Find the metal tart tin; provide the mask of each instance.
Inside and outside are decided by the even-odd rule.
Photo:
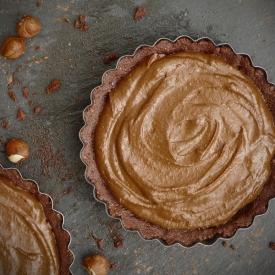
[[[191,43],[196,43],[206,41],[211,42],[216,47],[221,47],[229,49],[229,52],[232,52],[237,55],[243,56],[257,71],[266,81],[272,87],[271,92],[275,93],[273,83],[268,82],[267,72],[262,68],[253,65],[251,57],[249,55],[242,53],[236,53],[233,49],[230,44],[226,43],[216,44],[214,41],[207,37],[203,37],[196,40],[188,36],[183,35],[178,37],[174,40],[163,38],[161,38],[152,45],[139,45],[132,55],[126,55],[119,58],[115,68],[107,71],[103,74],[101,85],[94,88],[91,92],[91,104],[86,107],[83,112],[83,119],[85,123],[78,134],[83,146],[80,153],[80,158],[85,165],[86,166],[85,175],[87,182],[94,186],[93,194],[96,200],[104,204],[105,206],[106,212],[110,217],[119,219],[124,229],[128,231],[136,231],[145,240],[157,239],[163,246],[169,246],[166,240],[157,236],[149,239],[146,237],[146,233],[141,232],[137,229],[130,228],[124,224],[123,220],[109,211],[108,202],[100,198],[97,192],[97,187],[88,177],[89,172],[90,172],[97,167],[91,164],[93,156],[91,155],[92,149],[90,145],[92,129],[87,122],[88,118],[93,117],[93,104],[98,89],[104,86],[109,90],[113,88],[116,83],[110,82],[108,78],[110,74],[112,74],[117,77],[122,78],[137,64],[141,62],[144,58],[149,56],[157,51],[152,52],[152,49],[164,41],[174,44],[182,39],[187,39],[191,41]],[[171,243],[180,245],[186,248],[190,248],[198,244],[207,246],[212,245],[219,239],[222,240],[229,240],[233,238],[237,231],[248,229],[253,223],[255,217],[253,217],[251,223],[248,227],[238,227],[232,236],[225,237],[219,234],[212,236],[206,240],[193,242],[189,245],[186,245],[179,241]],[[262,213],[257,214],[256,217],[265,215],[268,211],[268,204],[266,208]],[[139,52],[146,52],[146,56],[140,57]],[[171,53],[169,48],[167,48],[167,52],[157,52],[167,54]],[[125,71],[124,67],[125,63],[127,68]],[[178,51],[182,51],[185,49],[181,49]],[[269,205],[270,199],[268,203]]]

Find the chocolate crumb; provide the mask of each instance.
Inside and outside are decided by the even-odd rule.
[[[116,270],[117,266],[117,264],[113,263],[115,264],[111,264],[110,267],[111,270]]]
[[[86,16],[82,15],[81,16],[80,14],[78,19],[80,23],[84,23],[86,19]]]
[[[65,17],[64,19],[66,23],[70,23],[70,20],[69,19]]]
[[[28,87],[24,87],[23,90],[23,95],[25,98],[29,98],[29,91]]]
[[[227,247],[228,243],[227,241],[223,241],[222,244],[224,247]]]
[[[275,250],[275,242],[270,242],[269,244],[269,248],[272,248],[270,249]]]
[[[79,29],[80,27],[80,23],[78,19],[76,19],[74,23],[74,28]]]
[[[34,113],[35,115],[39,114],[42,110],[42,107],[40,106],[34,108]]]
[[[85,23],[80,27],[80,30],[84,31],[82,30],[87,30],[89,27],[90,26],[86,23]]]
[[[42,49],[40,48],[42,47],[38,46],[34,49],[38,52]]]
[[[21,108],[19,108],[17,114],[17,118],[15,119],[20,120],[25,120],[26,116],[26,115]]]
[[[10,98],[14,101],[17,101],[17,98],[14,92],[10,91],[9,90],[8,94]]]
[[[117,60],[119,56],[118,55],[117,53],[113,53],[110,55],[105,56],[103,63],[104,61],[104,64],[108,64],[112,62],[113,61]]]
[[[116,248],[122,248],[123,246],[123,239],[117,238],[119,237],[114,237],[114,244]]]
[[[10,124],[10,122],[6,120],[4,120],[1,124],[2,126],[5,130],[9,128]]]
[[[234,245],[230,245],[230,248],[233,250],[235,250],[235,246]]]
[[[6,111],[4,110],[2,110],[2,114],[6,114]]]
[[[49,94],[53,92],[54,91],[55,91],[59,90],[61,83],[61,81],[56,79],[53,79],[50,84],[46,89],[46,92]]]
[[[41,2],[39,1],[37,1],[36,6],[39,7],[41,6]]]
[[[29,105],[33,106],[34,104],[34,102],[33,101],[29,101]]]
[[[145,16],[146,12],[146,9],[143,7],[140,7],[136,8],[136,11],[134,17],[135,20],[138,20]]]

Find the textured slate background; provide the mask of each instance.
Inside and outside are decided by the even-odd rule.
[[[166,1],[160,0],[104,1],[74,0],[41,0],[41,7],[36,6],[37,1],[15,0],[0,0],[0,42],[10,35],[16,35],[16,22],[25,14],[31,14],[39,19],[43,27],[39,35],[26,41],[26,52],[19,60],[11,61],[0,58],[0,122],[8,119],[12,125],[5,131],[0,125],[0,163],[5,167],[17,167],[25,178],[30,178],[37,181],[41,191],[49,194],[53,199],[55,208],[65,215],[65,228],[70,232],[72,239],[70,247],[75,256],[75,261],[71,269],[74,274],[82,275],[86,274],[81,264],[85,256],[99,250],[92,234],[103,240],[103,254],[113,263],[117,263],[117,269],[109,273],[123,275],[136,274],[275,274],[275,252],[268,247],[269,241],[275,241],[275,200],[271,201],[269,211],[264,215],[255,219],[254,223],[249,229],[241,230],[229,241],[228,247],[223,247],[221,239],[211,246],[197,245],[189,249],[177,245],[165,247],[155,240],[146,242],[135,232],[128,232],[122,228],[119,221],[111,218],[106,214],[104,205],[96,201],[92,196],[93,187],[85,181],[84,175],[85,167],[78,156],[82,146],[78,136],[79,130],[83,125],[82,112],[86,106],[90,104],[90,93],[93,88],[101,84],[101,75],[107,70],[115,67],[116,61],[108,65],[103,64],[103,57],[116,51],[120,55],[132,54],[140,44],[152,44],[161,37],[174,39],[180,35],[188,35],[194,38],[206,36],[217,42],[228,42],[237,52],[250,54],[255,65],[265,68],[270,82],[275,82],[275,0],[203,0],[174,0]],[[5,158],[4,143],[11,138],[20,138],[27,141],[31,150],[31,155],[27,161],[17,165],[11,163]],[[43,108],[39,115],[33,115],[33,108],[22,95],[22,87],[29,87],[30,99]],[[86,22],[90,27],[86,32],[73,28],[73,23],[80,13],[87,16]],[[49,95],[44,91],[53,78],[61,79],[62,83],[60,90]],[[147,10],[146,16],[137,22],[132,18],[137,6],[144,6]],[[8,84],[13,80],[17,80],[12,90],[16,93],[19,102],[14,102],[7,96]],[[114,247],[113,241],[114,235],[124,238],[124,246],[119,249]],[[16,121],[16,115],[19,106],[28,115],[25,121]],[[36,46],[41,46],[40,52],[35,51]],[[231,244],[235,246],[235,251],[230,248]],[[69,19],[70,23],[64,21],[65,17]]]

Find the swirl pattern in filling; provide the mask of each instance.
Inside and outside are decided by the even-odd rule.
[[[54,235],[51,227],[47,221],[41,204],[28,192],[17,187],[5,178],[0,177],[0,220],[1,224],[0,237],[0,274],[6,275],[15,274],[24,274],[55,275],[59,274],[59,258]]]
[[[202,53],[180,52],[169,55],[154,54],[129,72],[109,94],[109,99],[100,116],[95,132],[95,151],[98,170],[115,198],[120,204],[142,219],[168,229],[192,229],[214,227],[225,223],[241,209],[257,197],[270,175],[270,162],[275,152],[275,130],[271,114],[257,86],[243,73],[217,56]]]

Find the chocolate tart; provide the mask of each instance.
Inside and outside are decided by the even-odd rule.
[[[63,227],[63,215],[52,208],[52,199],[47,195],[39,192],[37,184],[34,181],[23,179],[18,170],[14,169],[4,169],[0,164],[0,187],[1,191],[0,200],[0,210],[1,228],[0,237],[1,241],[0,264],[0,274],[53,274],[62,275],[71,274],[70,267],[74,258],[72,253],[68,248],[70,241],[70,235]]]
[[[120,58],[115,69],[106,72],[103,76],[102,85],[94,89],[91,94],[91,104],[83,112],[85,124],[79,133],[83,144],[81,159],[86,165],[85,178],[95,186],[95,197],[106,204],[109,215],[119,218],[126,229],[138,231],[143,238],[148,240],[156,238],[168,245],[179,243],[187,247],[199,243],[210,244],[220,237],[228,238],[233,236],[237,229],[249,227],[256,215],[263,214],[267,209],[269,200],[275,196],[275,162],[273,157],[275,152],[275,86],[267,81],[267,74],[262,68],[253,66],[249,55],[235,53],[229,44],[216,44],[207,37],[194,41],[190,37],[182,36],[175,40],[160,39],[152,46],[140,46],[133,55]]]

